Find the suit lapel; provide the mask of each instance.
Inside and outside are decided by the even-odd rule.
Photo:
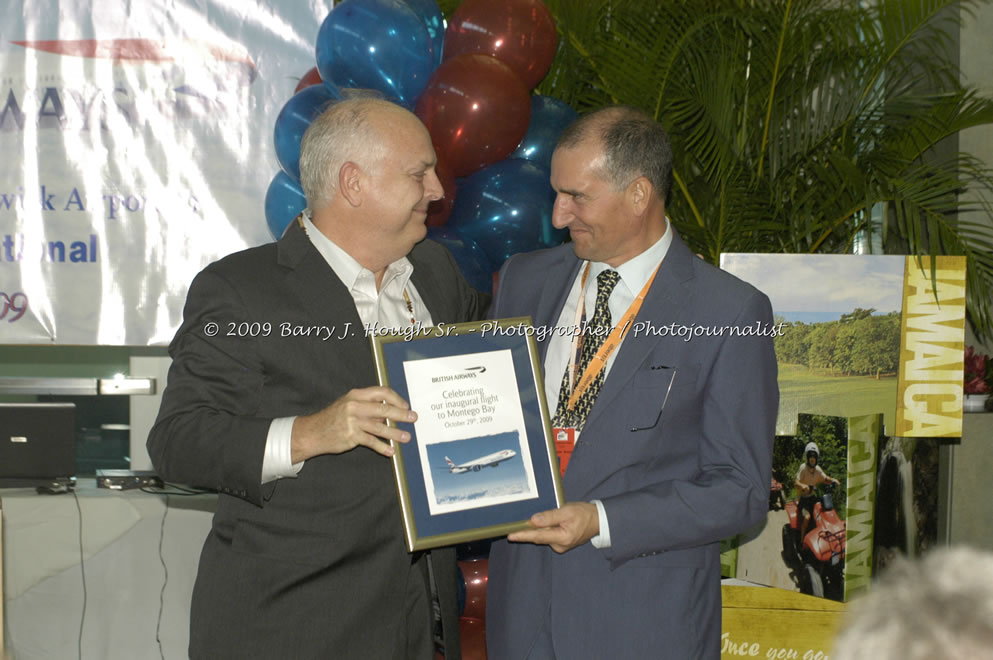
[[[280,265],[289,268],[287,278],[290,288],[299,299],[307,313],[318,323],[342,326],[345,322],[351,322],[354,329],[362,326],[351,295],[337,276],[311,242],[301,224],[296,222],[278,243],[278,258]]]
[[[365,336],[365,329],[356,309],[352,296],[309,239],[302,225],[296,221],[278,243],[278,263],[286,269],[287,290],[296,298],[302,311],[311,318],[314,324],[331,327],[335,337],[334,342],[363,340]],[[348,350],[334,352],[335,365],[358,375],[372,368],[371,351]],[[347,339],[338,339],[347,329],[352,333]]]
[[[655,279],[636,318],[634,323],[645,322],[655,328],[672,323],[679,319],[686,300],[687,282],[694,277],[692,259],[696,259],[676,233]],[[636,335],[632,329],[625,338],[586,422],[587,426],[593,423],[600,414],[609,408],[612,401],[622,393],[635,373],[662,338],[658,333],[640,332]]]
[[[549,266],[547,278],[541,287],[541,294],[535,309],[533,324],[537,327],[551,328],[557,324],[560,315],[583,261],[576,257],[574,251],[570,249],[561,251],[561,262]],[[550,337],[550,333],[539,345],[539,355],[540,363],[544,364]],[[561,379],[562,375],[558,374],[556,378]]]

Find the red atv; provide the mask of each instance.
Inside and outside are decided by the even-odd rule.
[[[834,508],[832,495],[836,484],[823,484],[823,493],[813,507],[813,514],[804,537],[800,540],[800,526],[803,520],[798,515],[798,500],[787,502],[785,506],[789,521],[783,528],[783,557],[787,564],[795,570],[802,593],[840,601],[844,600],[844,573],[846,542],[846,522],[840,519]]]

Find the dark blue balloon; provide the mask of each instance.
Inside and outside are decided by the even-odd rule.
[[[404,0],[409,7],[419,16],[424,23],[429,33],[434,51],[434,64],[436,68],[442,59],[444,37],[446,29],[443,15],[435,0]]]
[[[299,164],[301,139],[304,133],[314,119],[336,100],[342,99],[341,93],[331,86],[322,84],[308,86],[297,93],[286,102],[276,119],[274,130],[274,143],[277,159],[282,169],[296,181],[300,180]]]
[[[566,235],[566,230],[556,230],[552,225],[552,211],[555,194],[549,183],[549,171],[528,160],[507,159],[484,168],[467,177],[460,185],[447,226],[463,237],[477,241],[494,269],[498,269],[508,257],[513,254],[561,244]]]
[[[373,89],[410,108],[425,87],[435,66],[434,48],[427,27],[415,11],[402,0],[346,0],[335,7],[321,25],[316,42],[316,62],[322,79],[340,87]]]
[[[557,99],[536,94],[531,96],[531,115],[526,135],[509,158],[527,159],[547,168],[551,167],[552,154],[559,137],[564,129],[578,117],[577,112],[567,104]]]
[[[275,175],[270,184],[265,197],[265,216],[268,227],[273,237],[278,240],[292,221],[298,215],[307,207],[306,199],[300,185],[281,170]]]
[[[452,254],[464,277],[476,290],[488,293],[492,292],[492,278],[493,270],[486,255],[476,242],[470,239],[460,236],[454,231],[446,227],[428,227],[427,237],[444,245]]]

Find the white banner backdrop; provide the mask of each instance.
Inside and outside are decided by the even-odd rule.
[[[188,284],[202,267],[228,253],[272,240],[264,218],[264,196],[270,180],[279,168],[272,145],[273,125],[281,107],[293,94],[299,78],[315,65],[314,48],[317,32],[333,0],[285,3],[245,0],[146,0],[140,3],[114,3],[90,0],[40,0],[5,3],[0,10],[0,344],[162,345],[168,343],[179,324]]]

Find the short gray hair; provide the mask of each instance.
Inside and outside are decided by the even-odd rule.
[[[637,177],[644,176],[651,182],[659,198],[667,205],[672,183],[672,151],[669,138],[662,126],[644,111],[628,106],[609,106],[582,116],[567,127],[560,136],[556,148],[574,148],[585,142],[595,142],[603,147],[605,162],[603,177],[615,190],[621,190]]]
[[[888,567],[866,595],[851,602],[842,629],[831,653],[832,660],[925,660],[988,657],[993,647],[993,553],[964,547],[934,549],[919,561],[900,558]]]
[[[369,121],[370,115],[377,109],[400,109],[396,105],[377,96],[359,93],[347,95],[345,99],[335,102],[311,122],[302,139],[300,152],[300,182],[309,207],[313,210],[326,206],[337,194],[338,175],[342,167],[347,161],[369,163],[381,155],[382,142]]]

